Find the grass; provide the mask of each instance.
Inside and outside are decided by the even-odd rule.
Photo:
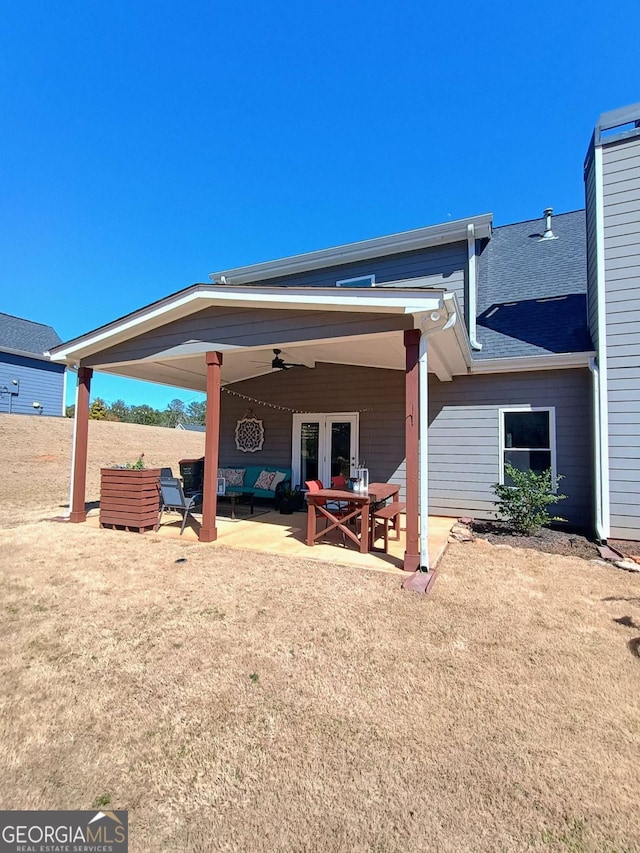
[[[131,850],[368,851],[639,851],[637,811],[640,736],[639,663],[633,644],[640,634],[640,578],[578,559],[478,544],[452,546],[441,563],[441,574],[429,599],[400,592],[397,577],[303,560],[284,562],[277,557],[46,521],[59,512],[67,453],[54,449],[69,439],[69,422],[52,422],[39,434],[41,418],[0,418],[2,470],[11,470],[10,454],[61,456],[22,507],[18,477],[0,487],[16,501],[10,524],[0,529],[0,745],[3,773],[0,808],[90,808],[101,802],[129,810]],[[120,424],[92,424],[91,466],[101,465],[101,435],[118,442],[120,457],[158,453],[158,464],[174,457],[161,448],[165,431],[139,427],[134,436]]]

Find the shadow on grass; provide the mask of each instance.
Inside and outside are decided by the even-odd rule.
[[[640,629],[640,625],[634,622],[633,618],[629,616],[623,616],[625,617],[616,618],[615,617],[613,621],[625,627],[636,629]]]
[[[602,601],[610,602],[615,601],[623,601],[636,604],[640,604],[640,597],[611,596],[602,599]]]
[[[640,658],[640,636],[631,640],[627,643],[628,647],[631,652],[635,657]]]
[[[85,503],[85,511],[87,512],[91,510],[97,509],[101,506],[99,501],[90,501]],[[67,510],[70,508],[68,503],[63,504],[59,504],[58,507]]]

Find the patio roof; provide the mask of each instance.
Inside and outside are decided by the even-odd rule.
[[[317,362],[334,363],[405,370],[404,330],[414,328],[428,330],[450,321],[448,328],[429,338],[430,367],[443,382],[468,371],[472,359],[468,340],[455,294],[438,289],[400,287],[393,283],[387,287],[357,289],[223,286],[198,284],[52,349],[50,359],[73,366],[82,365],[107,373],[199,391],[206,389],[206,351],[223,352],[222,384],[229,384],[272,372],[273,347],[282,349],[284,360],[313,368]]]

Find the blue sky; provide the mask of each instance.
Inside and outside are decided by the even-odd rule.
[[[25,1],[4,5],[1,40],[0,231],[1,311],[53,325],[65,341],[206,277],[209,272],[491,211],[497,224],[538,217],[547,205],[560,212],[583,207],[582,162],[593,126],[600,112],[640,101],[637,43],[640,5],[636,0],[594,4],[585,2],[456,4],[413,2],[172,2],[72,0],[55,4]],[[197,394],[96,375],[93,395],[163,407],[175,396],[191,401]]]

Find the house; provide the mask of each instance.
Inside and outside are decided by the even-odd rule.
[[[62,342],[53,327],[5,314],[0,312],[0,412],[54,416],[64,416],[64,389],[66,369],[64,364],[52,362],[45,352]]]
[[[201,540],[215,540],[215,475],[219,460],[226,465],[242,465],[245,455],[234,446],[234,427],[250,407],[264,420],[264,444],[258,455],[266,464],[292,465],[295,482],[352,472],[364,460],[372,480],[401,482],[407,507],[405,570],[426,566],[427,513],[493,517],[493,484],[504,479],[504,463],[562,474],[563,513],[573,525],[594,529],[601,540],[613,537],[640,539],[640,354],[640,104],[601,116],[584,162],[586,209],[554,216],[550,208],[538,219],[495,228],[491,213],[260,264],[212,273],[208,284],[196,284],[52,350],[51,359],[62,364],[79,363],[72,521],[83,521],[86,456],[86,415],[93,370],[207,392],[206,471]]]

